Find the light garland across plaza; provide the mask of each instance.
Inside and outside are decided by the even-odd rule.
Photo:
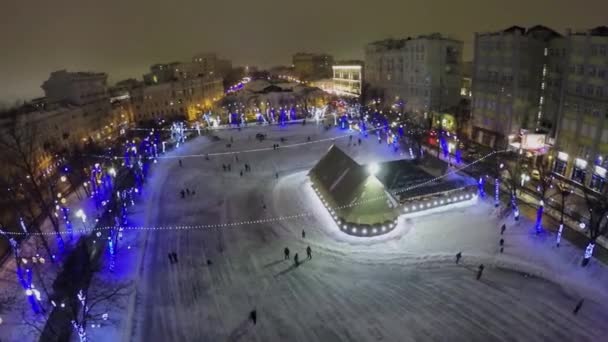
[[[74,229],[70,232],[64,231],[59,232],[59,234],[89,233],[95,231],[97,232],[105,230],[118,229],[126,231],[146,231],[185,230],[198,230],[236,227],[241,226],[261,224],[298,219],[316,215],[312,212],[303,212],[297,214],[252,220],[238,221],[224,223],[197,225],[156,226],[108,226],[98,227],[94,229]],[[461,171],[493,155],[507,152],[507,150],[494,151],[478,159],[459,168],[457,168],[445,174],[424,182],[393,192],[396,194],[406,192],[426,185]],[[354,202],[350,204],[331,208],[328,210],[339,210],[365,204],[374,201],[386,199],[386,196],[379,196],[362,201]],[[56,235],[56,232],[32,232],[27,235]],[[4,234],[16,236],[21,235],[25,235],[25,232],[4,232]]]

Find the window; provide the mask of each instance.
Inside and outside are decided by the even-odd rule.
[[[579,75],[583,75],[584,73],[584,65],[580,64],[577,66],[577,70]]]
[[[603,98],[603,88],[598,86],[596,89],[596,96],[601,98],[602,96]]]
[[[598,72],[598,77],[601,78],[605,78],[606,74],[606,70],[604,69],[599,69]]]
[[[577,94],[581,94],[582,90],[582,86],[579,82],[577,85],[576,83],[575,89],[575,93]]]
[[[592,96],[594,93],[594,87],[592,85],[588,85],[587,88],[586,94],[589,96]]]
[[[595,77],[596,75],[596,67],[594,66],[588,66],[588,75],[592,77]]]
[[[601,45],[599,48],[599,52],[600,56],[606,56],[607,49],[606,45]]]
[[[598,46],[596,45],[592,45],[591,50],[591,54],[592,56],[596,56],[598,53]]]

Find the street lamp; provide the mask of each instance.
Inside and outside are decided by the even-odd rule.
[[[86,219],[87,217],[85,213],[82,209],[78,209],[75,214],[76,216],[77,217],[81,219],[83,223],[83,227],[85,228],[86,231],[88,229],[86,225]]]
[[[379,165],[377,163],[373,163],[368,166],[368,172],[372,175],[376,175],[379,170]]]

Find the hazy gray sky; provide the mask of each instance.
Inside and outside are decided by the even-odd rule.
[[[150,64],[174,60],[185,60],[197,52],[214,51],[238,64],[267,66],[290,63],[290,55],[297,51],[326,51],[341,59],[362,57],[362,49],[367,42],[388,37],[400,37],[432,32],[443,32],[465,41],[465,58],[470,59],[473,32],[501,29],[515,24],[525,26],[542,24],[561,31],[568,27],[583,29],[608,24],[608,0],[376,0],[372,1],[350,0],[134,0],[3,0],[0,9],[0,101],[13,101],[42,95],[40,85],[50,72],[58,69],[104,71],[110,73],[111,82],[129,77],[140,78]]]

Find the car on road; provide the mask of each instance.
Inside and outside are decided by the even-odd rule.
[[[257,133],[255,137],[257,139],[260,141],[263,141],[266,137],[266,135],[262,133]]]
[[[538,169],[533,169],[531,173],[531,178],[535,180],[540,180],[540,173]]]

